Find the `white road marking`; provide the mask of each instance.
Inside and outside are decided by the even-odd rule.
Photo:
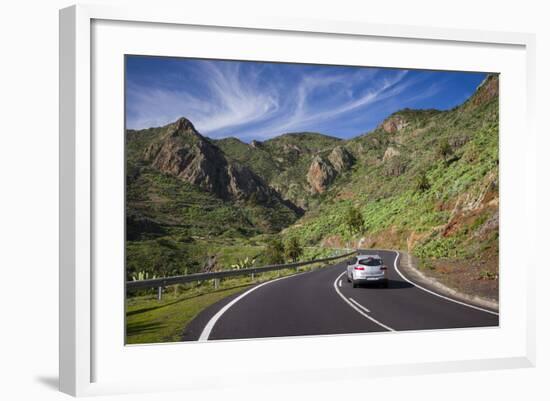
[[[265,282],[252,288],[231,301],[218,311],[208,322],[204,328],[198,340],[200,342],[208,341],[210,335],[212,330],[217,322],[225,312],[240,300],[252,292],[264,286],[275,282],[281,280],[293,277],[295,277],[309,272],[303,272],[296,274],[279,278]]]
[[[347,299],[340,291],[337,285],[338,280],[346,273],[344,271],[343,273],[339,275],[336,279],[333,284],[334,288],[339,296],[351,307],[360,314],[366,318],[370,320],[389,331],[395,331],[395,330],[388,326],[380,322],[372,317],[368,315],[362,310]]]
[[[393,250],[396,254],[394,261],[394,267],[396,271],[401,277],[402,279],[416,287],[424,291],[433,295],[447,300],[464,306],[498,316],[499,316],[499,313],[479,307],[463,302],[447,297],[425,288],[413,282],[405,277],[399,270],[397,266],[397,262],[400,256],[400,252]]]
[[[350,297],[349,300],[352,302],[357,306],[363,310],[368,313],[370,313],[370,310],[365,307],[356,301],[354,299]]]
[[[339,287],[342,287],[342,280],[339,280]]]

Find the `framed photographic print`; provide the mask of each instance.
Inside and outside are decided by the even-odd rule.
[[[371,376],[530,366],[534,363],[532,245],[534,220],[534,134],[531,130],[534,38],[530,35],[314,21],[266,19],[223,20],[141,9],[76,6],[60,11],[61,243],[60,280],[60,390],[75,395],[175,389],[196,389],[244,383],[342,378],[350,368]],[[516,249],[524,249],[520,268]]]

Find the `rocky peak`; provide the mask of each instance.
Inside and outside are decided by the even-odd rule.
[[[346,171],[352,166],[355,161],[355,159],[351,153],[345,148],[341,146],[336,146],[332,151],[328,157],[329,161],[337,172],[341,172]]]
[[[479,86],[474,94],[471,99],[471,103],[476,106],[485,103],[498,96],[499,90],[499,76],[496,74],[488,74],[484,80]]]
[[[196,129],[193,124],[189,120],[184,117],[182,117],[173,123],[169,125],[168,130],[169,135],[183,135],[188,134],[201,136]]]
[[[170,127],[166,136],[151,144],[145,151],[145,159],[151,162],[152,166],[161,171],[175,176],[190,183],[194,184],[225,199],[230,195],[227,190],[228,179],[225,173],[227,166],[227,161],[221,150],[194,131],[179,125],[174,130]]]
[[[280,203],[299,215],[302,211],[298,207],[282,199],[279,194],[250,169],[228,158],[219,147],[196,131],[192,124],[187,119],[181,119],[167,126],[166,134],[147,147],[145,151],[145,160],[149,161],[152,167],[190,183],[216,195],[225,200],[250,200],[262,204],[271,205]]]
[[[333,181],[337,174],[337,172],[333,165],[327,160],[318,155],[313,158],[308,171],[307,176],[307,180],[311,187],[311,193],[323,193],[328,185]]]
[[[388,118],[383,122],[381,126],[383,130],[387,133],[388,133],[392,134],[401,130],[406,127],[408,123],[403,116],[399,115],[393,115]]]

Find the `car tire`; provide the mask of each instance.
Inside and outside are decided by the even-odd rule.
[[[384,288],[388,288],[389,286],[389,282],[390,281],[386,280],[382,283],[382,287]]]

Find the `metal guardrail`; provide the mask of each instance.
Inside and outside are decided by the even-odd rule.
[[[221,271],[204,273],[198,273],[186,275],[160,278],[146,280],[126,281],[126,290],[133,290],[155,288],[159,288],[159,300],[161,296],[163,287],[171,285],[229,277],[246,275],[286,269],[299,267],[317,263],[327,262],[347,257],[353,255],[358,251],[354,251],[349,253],[331,257],[287,264],[270,265],[266,266]]]

